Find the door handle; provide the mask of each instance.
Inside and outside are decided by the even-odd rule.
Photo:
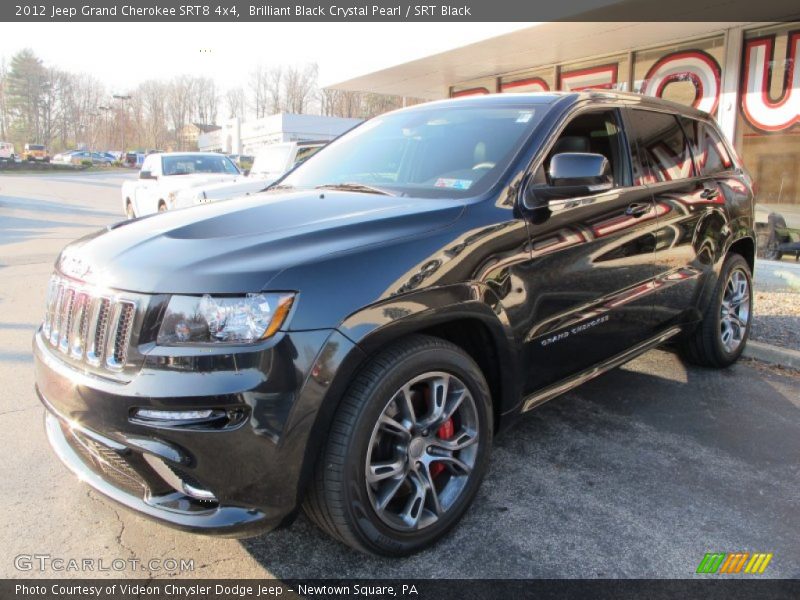
[[[718,187],[714,186],[705,186],[703,192],[699,195],[704,199],[713,199],[719,196],[719,191]]]
[[[627,208],[625,212],[626,215],[631,217],[638,218],[650,211],[651,205],[648,203],[631,203]]]

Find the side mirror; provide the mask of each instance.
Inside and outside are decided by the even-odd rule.
[[[610,189],[612,182],[610,165],[606,157],[600,154],[586,153],[576,153],[571,152],[556,154],[551,158],[548,175],[549,181],[552,187],[573,186],[584,186],[590,188],[597,186],[606,186],[599,189]]]
[[[524,207],[532,212],[531,217],[535,223],[541,223],[548,219],[551,211],[548,205],[550,201],[577,198],[612,189],[613,185],[609,162],[604,155],[589,153],[559,153],[551,158],[546,184],[530,184],[525,187],[523,199]]]
[[[155,175],[150,171],[142,170],[144,171],[140,171],[139,179],[148,179],[153,180],[157,179],[157,176]]]

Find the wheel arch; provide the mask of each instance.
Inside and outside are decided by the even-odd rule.
[[[756,246],[754,238],[750,236],[742,236],[731,243],[727,249],[726,255],[732,253],[741,255],[746,260],[751,271],[753,273],[755,265],[754,263],[756,254]]]
[[[725,259],[729,254],[737,254],[742,256],[747,262],[752,275],[754,268],[754,264],[756,253],[755,232],[749,231],[738,235],[740,236],[730,238],[722,249],[716,261],[710,269],[704,283],[698,292],[695,303],[695,305],[698,310],[698,320],[705,310],[711,300],[717,281],[719,274]]]
[[[384,347],[408,335],[417,334],[428,335],[449,341],[464,350],[480,367],[490,387],[496,425],[502,425],[502,415],[514,409],[520,399],[518,353],[514,351],[514,337],[505,311],[496,295],[483,284],[464,284],[426,290],[392,299],[367,308],[347,318],[341,325],[342,333],[352,339],[367,356],[371,356]]]

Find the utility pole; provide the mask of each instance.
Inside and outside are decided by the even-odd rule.
[[[130,100],[132,96],[128,95],[118,94],[114,94],[112,97],[117,100],[119,100],[122,112],[121,124],[122,128],[121,144],[122,146],[121,151],[123,154],[126,152],[125,147],[125,101]]]
[[[108,113],[113,110],[111,106],[106,105],[98,106],[98,110],[102,111],[104,118],[103,118],[104,140],[105,145],[109,145],[109,125]]]

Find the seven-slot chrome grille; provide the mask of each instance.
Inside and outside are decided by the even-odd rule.
[[[112,293],[102,292],[91,286],[53,275],[49,283],[45,317],[41,333],[52,347],[76,361],[84,362],[93,367],[120,372],[126,365],[136,311],[136,303],[132,300],[119,297]]]

